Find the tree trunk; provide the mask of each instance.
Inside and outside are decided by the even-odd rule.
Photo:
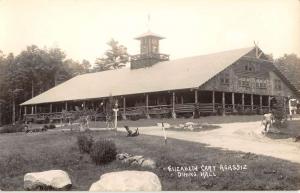
[[[13,99],[12,103],[13,107],[12,106],[13,110],[12,119],[12,124],[15,125],[15,103],[14,92],[13,94],[12,101]]]

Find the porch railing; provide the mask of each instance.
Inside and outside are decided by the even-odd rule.
[[[173,110],[172,105],[155,105],[151,106],[148,106],[148,109],[146,106],[130,107],[126,107],[125,112],[123,108],[119,108],[118,115],[123,117],[128,116],[136,116],[159,115],[165,115],[170,114]],[[196,110],[201,113],[211,113],[222,112],[223,106],[221,103],[215,103],[213,107],[213,103],[186,103],[182,104],[175,104],[174,109],[176,113],[194,113]],[[56,112],[48,113],[26,114],[24,118],[28,121],[45,121],[48,119],[53,121],[57,120],[59,121],[67,118],[74,119],[77,115],[82,116],[76,111],[70,111],[66,112]],[[268,106],[262,106],[260,111],[260,105],[254,105],[253,107],[250,105],[243,105],[244,112],[249,112],[253,113],[254,112],[266,113],[270,110]],[[90,116],[92,120],[106,120],[106,112],[100,112],[96,113],[92,112]],[[229,114],[234,112],[232,104],[225,104],[225,113]],[[235,104],[235,108],[238,112],[238,105],[240,109],[242,106],[239,104]]]

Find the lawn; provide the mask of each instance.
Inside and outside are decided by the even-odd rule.
[[[300,190],[300,165],[290,162],[270,157],[256,155],[248,153],[229,151],[208,147],[202,144],[173,139],[169,139],[166,145],[161,137],[142,135],[132,138],[125,137],[125,133],[119,132],[116,137],[112,131],[94,131],[92,133],[95,139],[104,138],[110,138],[114,140],[119,152],[125,152],[136,155],[142,155],[153,159],[157,162],[158,168],[150,170],[157,174],[161,180],[163,190]],[[88,190],[91,184],[97,180],[103,174],[107,172],[126,170],[146,170],[137,166],[129,166],[116,161],[110,163],[105,165],[97,166],[92,162],[87,154],[80,154],[76,142],[77,132],[48,131],[44,133],[36,133],[26,134],[22,133],[4,134],[0,134],[0,190],[23,190],[23,178],[26,172],[35,172],[53,169],[61,169],[68,172],[73,183],[73,190]],[[203,178],[198,171],[197,176],[181,177],[175,172],[169,172],[167,168],[178,166],[215,166],[218,168],[225,165],[233,164],[246,165],[247,169],[240,171],[226,171],[216,170],[213,177]]]

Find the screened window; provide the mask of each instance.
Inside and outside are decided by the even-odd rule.
[[[255,72],[255,65],[253,63],[249,62],[245,65],[245,71],[251,72]]]
[[[228,85],[229,85],[230,81],[229,80],[229,74],[228,73],[224,73],[220,75],[222,76],[220,78],[221,84]]]
[[[282,89],[281,82],[280,80],[276,79],[274,83],[274,86],[276,90],[281,90]]]
[[[247,78],[240,78],[239,81],[239,85],[240,87],[244,87],[249,88],[250,86],[250,80]]]

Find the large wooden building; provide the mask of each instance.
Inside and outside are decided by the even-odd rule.
[[[61,119],[63,109],[71,113],[79,106],[97,111],[93,118],[105,118],[105,104],[111,96],[118,100],[119,108],[119,116],[124,119],[137,116],[150,118],[156,116],[169,116],[175,118],[179,116],[188,116],[218,114],[216,113],[226,114],[242,112],[247,113],[262,113],[270,110],[270,101],[272,96],[280,96],[286,99],[295,96],[297,91],[294,86],[290,83],[257,46],[232,50],[216,53],[173,60],[169,60],[169,55],[159,53],[159,41],[164,38],[151,32],[148,32],[136,38],[140,43],[140,54],[131,56],[131,67],[127,68],[79,75],[21,104],[24,108],[24,114],[27,119],[43,120],[47,117],[53,120]]]

